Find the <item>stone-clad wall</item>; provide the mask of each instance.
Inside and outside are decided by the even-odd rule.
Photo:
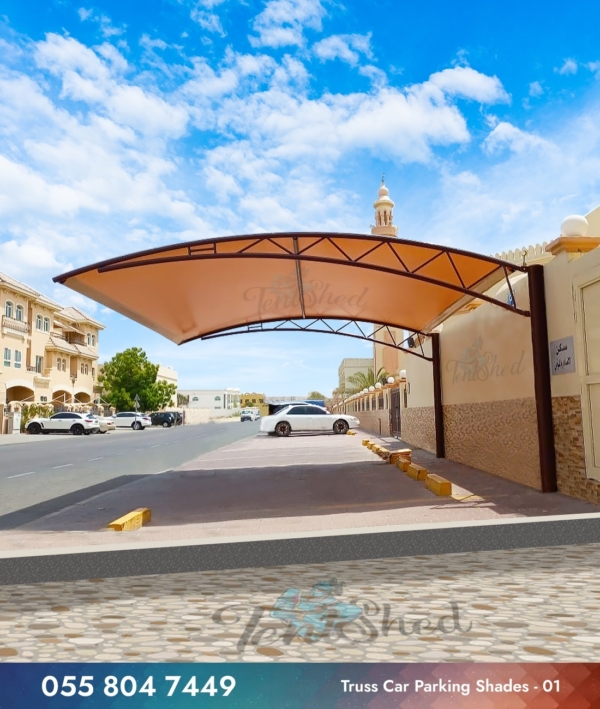
[[[444,406],[444,422],[446,454],[447,458],[537,489],[541,489],[541,480],[539,460],[535,398],[518,399]]]
[[[554,430],[557,465],[557,479],[559,491],[568,495],[595,503],[600,503],[600,482],[586,477],[586,473],[583,428],[580,396],[567,396],[552,398],[553,410]]]
[[[415,407],[413,408],[403,408],[401,412],[401,436],[402,440],[411,445],[435,453],[436,449],[435,428],[434,411],[433,407]]]
[[[389,414],[389,409],[381,409],[383,410],[353,412],[350,414],[357,417],[360,422],[360,429],[378,436],[388,437],[391,436]]]

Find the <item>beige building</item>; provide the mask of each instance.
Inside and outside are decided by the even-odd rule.
[[[373,369],[373,358],[345,358],[341,363],[338,369],[339,387],[341,391],[352,389],[352,384],[349,378],[359,373],[367,374],[368,370]]]
[[[168,384],[174,384],[176,388],[175,394],[174,394],[168,407],[177,407],[177,397],[178,375],[176,371],[172,367],[165,365],[159,365],[157,376],[157,381],[164,381]]]
[[[0,402],[8,404],[13,402],[38,403],[86,404],[94,400],[97,381],[98,341],[100,331],[104,329],[103,325],[76,308],[70,307],[65,308],[26,285],[0,272],[0,310],[2,314],[0,332]]]

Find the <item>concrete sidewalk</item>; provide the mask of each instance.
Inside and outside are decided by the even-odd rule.
[[[420,524],[452,524],[528,517],[600,513],[599,507],[557,493],[547,494],[447,460],[439,460],[424,451],[414,451],[413,459],[453,482],[453,498],[440,498],[361,445],[362,436],[308,435],[274,438],[261,434],[207,454],[168,473],[148,477],[91,498],[10,531],[0,532],[0,550],[56,549],[80,546],[128,545],[193,540],[226,539],[260,535],[297,534],[384,528]],[[139,506],[152,509],[152,523],[136,532],[118,533],[106,529],[106,524]],[[404,447],[401,441],[378,439],[392,448]]]

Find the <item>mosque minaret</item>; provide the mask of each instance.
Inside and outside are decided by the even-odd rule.
[[[382,182],[378,192],[378,199],[374,202],[375,214],[375,225],[371,227],[371,234],[376,235],[397,236],[398,228],[393,225],[393,211],[394,203],[389,196],[389,191],[385,185],[384,178],[382,176]]]

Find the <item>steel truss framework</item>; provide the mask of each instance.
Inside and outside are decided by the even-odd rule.
[[[489,302],[524,316],[529,316],[529,311],[516,307],[509,277],[514,272],[527,272],[527,267],[457,249],[390,237],[339,233],[280,233],[217,238],[159,248],[113,259],[56,277],[55,281],[64,283],[74,276],[96,268],[99,273],[182,261],[216,259],[279,259],[295,261],[302,316],[306,317],[301,267],[302,262],[312,262],[348,265],[397,275],[429,283]],[[510,303],[489,296],[476,289],[482,278],[471,281],[464,276],[467,259],[489,264],[491,272],[502,268],[511,297]],[[445,259],[455,277],[451,280],[432,277],[425,271],[434,264],[439,265]],[[421,254],[410,266],[402,251],[417,251]],[[344,241],[359,246],[358,252],[353,255],[341,246]],[[336,256],[322,255],[323,246],[332,248],[326,250]],[[383,264],[388,258],[393,265]],[[360,242],[364,242],[364,249],[360,248]]]
[[[384,345],[416,356],[428,361],[434,359],[426,355],[423,348],[423,340],[425,334],[415,330],[409,335],[400,340],[395,331],[403,329],[385,324],[366,323],[359,321],[316,318],[312,320],[294,319],[288,319],[268,322],[263,321],[218,331],[214,333],[203,336],[199,339],[206,340],[228,336],[260,332],[309,332],[340,335]],[[386,340],[381,337],[387,333],[390,339]],[[349,331],[352,325],[355,329],[354,333]],[[332,327],[331,320],[337,325]],[[370,333],[368,328],[374,328]]]

